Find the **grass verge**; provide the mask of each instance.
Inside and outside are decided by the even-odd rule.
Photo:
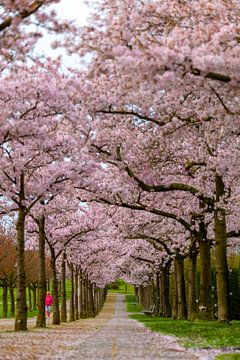
[[[166,334],[177,336],[177,337],[182,339],[183,345],[188,348],[240,348],[240,321],[233,321],[231,325],[219,323],[216,321],[200,321],[200,320],[192,322],[185,320],[176,320],[169,318],[164,318],[147,316],[143,314],[136,314],[138,313],[130,315],[132,318],[139,321],[152,330]],[[126,296],[127,308],[129,312],[140,312],[141,308],[136,304],[134,296]],[[236,359],[240,360],[240,354],[227,354],[223,356],[236,356],[234,357],[226,357],[226,359]],[[220,358],[221,360],[225,359],[224,357]]]
[[[240,360],[240,354],[223,354],[225,355],[220,355],[215,358],[215,360]]]

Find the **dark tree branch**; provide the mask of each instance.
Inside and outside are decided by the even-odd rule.
[[[156,124],[159,126],[163,126],[167,124],[164,122],[162,122],[152,117],[146,116],[148,115],[143,115],[135,111],[119,110],[115,110],[110,108],[108,109],[96,110],[95,112],[96,114],[100,113],[104,114],[121,115],[134,116],[141,120],[143,120],[151,122]]]
[[[126,165],[125,168],[126,171],[131,178],[135,180],[140,187],[141,188],[145,191],[150,192],[159,192],[178,191],[182,191],[191,193],[193,195],[197,196],[200,200],[206,204],[211,206],[213,209],[214,205],[214,200],[199,193],[199,190],[192,186],[187,184],[179,183],[173,183],[169,185],[149,185],[144,182],[137,177],[130,168]]]
[[[10,27],[12,23],[15,18],[19,18],[22,20],[23,20],[28,17],[37,12],[39,8],[43,5],[44,5],[44,1],[42,0],[43,1],[38,0],[40,1],[35,1],[26,9],[24,9],[18,14],[14,17],[10,17],[5,20],[1,23],[0,24],[0,32],[4,30],[8,27]]]

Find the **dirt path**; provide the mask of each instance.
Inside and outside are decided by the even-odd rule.
[[[51,359],[59,360],[63,359],[82,360],[155,360],[159,359],[166,360],[198,360],[213,360],[217,351],[192,351],[182,348],[179,343],[174,337],[166,336],[151,331],[145,328],[143,324],[129,318],[125,308],[124,295],[108,295],[107,301],[103,309],[96,318],[92,319],[81,320],[57,326],[49,326],[48,329],[35,329],[33,321],[29,323],[29,332],[18,333],[12,332],[13,326],[13,320],[0,320],[0,342],[1,346],[0,355],[0,359],[9,360],[34,360],[38,359],[45,360]]]

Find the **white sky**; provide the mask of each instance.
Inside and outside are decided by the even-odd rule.
[[[78,25],[85,25],[87,22],[87,18],[89,13],[89,9],[87,7],[83,2],[83,0],[62,0],[53,7],[57,12],[59,18],[74,20]],[[63,65],[67,67],[68,66],[74,66],[72,67],[78,66],[77,57],[72,56],[68,56],[64,51],[59,49],[57,50],[52,50],[50,44],[54,40],[54,36],[45,35],[39,42],[36,48],[35,52],[39,55],[46,55],[52,57],[54,57],[60,54],[62,55]]]

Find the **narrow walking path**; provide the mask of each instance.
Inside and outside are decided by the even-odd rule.
[[[214,354],[208,356],[207,353],[202,351],[195,355],[195,352],[184,349],[174,337],[166,336],[150,331],[142,324],[129,318],[124,301],[125,295],[117,295],[115,306],[115,310],[113,318],[104,324],[98,332],[84,341],[78,348],[78,349],[64,359],[75,360],[79,359],[90,360],[155,360],[159,359],[170,360],[185,359],[183,360],[210,359],[214,359]]]
[[[124,295],[117,295],[109,294],[103,309],[97,317],[93,319],[86,319],[56,326],[51,326],[47,329],[39,329],[33,328],[33,322],[30,323],[29,332],[15,333],[9,330],[13,330],[13,319],[10,327],[10,319],[7,324],[0,320],[0,340],[1,346],[0,359],[9,360],[35,360],[39,359],[44,360],[60,360],[64,359],[69,360],[155,360],[159,359],[166,360],[198,360],[212,360],[218,352],[217,350],[210,351],[198,350],[194,351],[184,349],[180,344],[178,339],[150,331],[142,324],[128,317],[124,301]]]

